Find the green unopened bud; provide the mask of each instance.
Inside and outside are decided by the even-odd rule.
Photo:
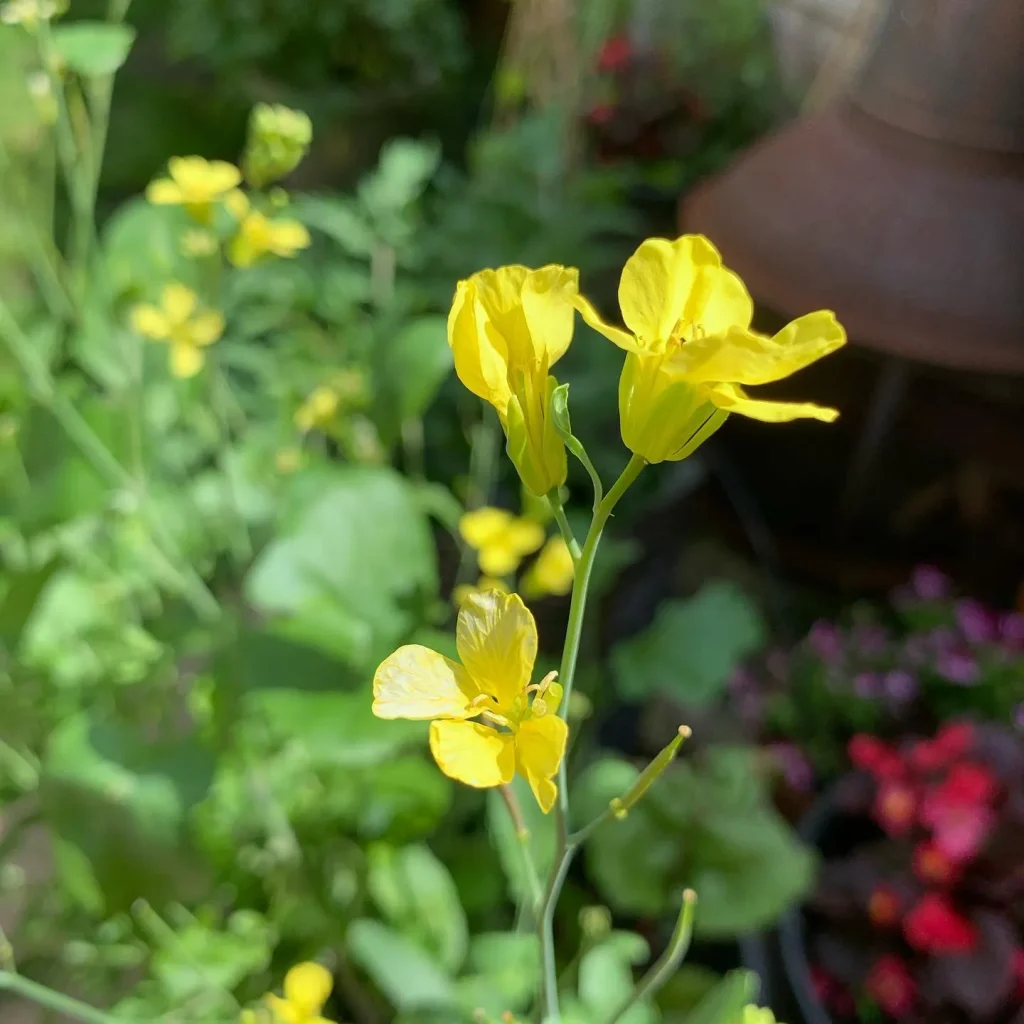
[[[626,817],[629,810],[638,803],[652,785],[669,766],[675,758],[682,743],[692,735],[692,731],[688,726],[680,725],[674,738],[669,742],[640,774],[629,791],[620,798],[615,798],[609,803],[615,817],[619,819]]]
[[[306,114],[281,105],[256,104],[250,116],[247,141],[242,163],[246,180],[256,188],[261,188],[287,175],[301,162],[309,147],[312,137],[312,123]]]
[[[777,1022],[772,1010],[752,1004],[748,1004],[744,1008],[736,1024],[781,1024],[781,1022]]]
[[[549,409],[550,420],[556,432],[563,441],[567,441],[572,435],[571,423],[568,404],[568,398],[569,384],[564,384],[556,386],[551,394]]]
[[[510,399],[506,412],[507,452],[526,488],[536,496],[543,497],[566,481],[567,461],[564,443],[553,425],[550,414],[551,398],[558,385],[554,377],[549,376],[543,383],[527,375],[522,375],[519,386]]]
[[[611,931],[612,917],[610,910],[603,906],[588,906],[580,910],[579,921],[582,932],[589,940],[598,940],[604,937]]]

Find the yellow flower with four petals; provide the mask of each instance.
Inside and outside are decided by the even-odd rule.
[[[810,418],[831,422],[838,411],[811,404],[754,399],[741,386],[777,382],[845,344],[845,333],[830,310],[803,315],[772,337],[752,332],[753,302],[740,277],[724,267],[717,249],[702,235],[685,235],[672,242],[652,238],[642,243],[624,267],[619,284],[619,302],[627,331],[607,324],[581,294],[574,300],[585,321],[627,352],[619,387],[620,422],[623,441],[630,450],[652,463],[685,458],[718,429],[732,412],[768,422]]]
[[[170,344],[170,370],[176,378],[190,378],[200,371],[205,359],[203,349],[217,341],[224,331],[224,317],[219,312],[200,308],[196,293],[182,283],[172,283],[165,286],[162,292],[160,305],[140,304],[131,310],[131,325],[137,333],[154,340],[165,341]]]
[[[510,591],[508,586],[502,579],[486,576],[481,576],[475,585],[466,583],[456,585],[452,592],[452,601],[456,608],[460,607],[468,597],[482,593],[489,590],[493,590],[507,595]]]
[[[292,967],[286,974],[283,985],[284,998],[271,994],[264,997],[275,1019],[275,1024],[334,1024],[320,1014],[333,988],[333,980],[329,971],[317,962],[305,962]]]
[[[575,566],[567,543],[560,534],[549,539],[536,559],[523,576],[522,585],[524,595],[529,598],[551,595],[564,596],[571,591],[575,575]]]
[[[565,481],[567,472],[565,447],[549,418],[549,405],[556,381],[548,372],[570,345],[574,324],[572,300],[578,289],[578,270],[552,265],[536,270],[517,265],[482,271],[458,284],[448,321],[448,338],[453,354],[456,372],[464,386],[496,408],[508,441],[508,453],[527,489],[541,497]]]
[[[486,506],[465,513],[460,519],[459,532],[465,542],[477,552],[479,566],[484,576],[497,577],[506,576],[516,571],[524,557],[538,550],[544,542],[544,529],[535,521],[515,516],[507,510]]]
[[[294,257],[300,250],[309,246],[311,240],[307,228],[298,221],[288,218],[269,218],[259,211],[251,208],[249,201],[244,193],[236,189],[227,198],[227,207],[239,222],[238,230],[228,246],[228,257],[232,264],[240,268],[249,267],[265,256],[272,255],[284,258]]]
[[[296,411],[294,415],[294,421],[300,432],[307,433],[315,427],[321,428],[330,424],[337,412],[340,401],[340,397],[337,391],[330,387],[322,385],[314,389]]]
[[[201,156],[172,157],[168,162],[169,177],[156,179],[147,187],[146,196],[149,202],[159,205],[182,205],[194,219],[202,223],[210,223],[213,204],[224,199],[241,182],[241,173],[237,167],[225,161],[208,161]]]
[[[565,754],[568,725],[556,714],[562,691],[552,672],[537,684],[530,684],[538,647],[535,619],[516,594],[504,595],[493,590],[469,596],[459,611],[455,640],[461,665],[422,645],[405,645],[379,665],[373,681],[373,711],[379,718],[430,720],[430,749],[439,767],[448,776],[473,787],[486,788],[508,784],[517,772],[527,780],[543,812],[551,810],[558,792],[553,779]]]

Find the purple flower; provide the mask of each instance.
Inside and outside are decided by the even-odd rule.
[[[944,650],[939,652],[935,667],[939,674],[949,681],[958,685],[969,686],[978,682],[981,673],[977,662],[971,653],[960,650]]]
[[[914,571],[911,578],[911,585],[916,596],[923,601],[939,601],[949,596],[951,589],[950,579],[936,567],[931,565],[920,565]]]
[[[789,786],[799,792],[808,792],[813,789],[815,778],[814,770],[808,758],[798,747],[791,743],[778,742],[769,745],[769,750]]]
[[[841,658],[843,651],[843,637],[841,632],[835,624],[824,620],[818,620],[811,628],[807,637],[807,642],[811,649],[823,662],[832,663]]]
[[[882,681],[877,673],[869,672],[861,672],[856,675],[853,680],[853,689],[856,695],[863,699],[875,699],[881,694],[882,688]]]
[[[1024,614],[1012,612],[1003,614],[999,619],[998,630],[1000,639],[1009,646],[1015,648],[1024,648]]]
[[[913,700],[918,692],[918,683],[916,678],[909,672],[903,669],[896,669],[886,673],[883,682],[883,686],[886,697],[895,704],[906,704]]]
[[[955,619],[960,630],[966,639],[973,644],[978,644],[990,642],[995,638],[996,628],[996,622],[993,614],[979,602],[973,599],[963,599],[956,602],[954,609]]]

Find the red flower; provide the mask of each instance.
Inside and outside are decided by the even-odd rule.
[[[906,836],[915,822],[918,801],[916,791],[906,783],[893,780],[886,780],[881,783],[874,803],[873,812],[875,819],[887,834],[892,837]]]
[[[1024,948],[1019,948],[1014,951],[1013,958],[1013,968],[1016,981],[1015,997],[1024,1004]]]
[[[998,780],[986,766],[968,762],[954,765],[937,791],[944,802],[969,803],[985,803],[991,801],[998,791]]]
[[[945,753],[935,740],[922,740],[913,744],[909,753],[909,760],[914,769],[923,774],[929,774],[937,772],[948,765]]]
[[[878,885],[873,891],[868,901],[868,914],[871,921],[878,928],[890,928],[896,925],[899,921],[902,910],[902,903],[898,895],[889,885]]]
[[[929,791],[921,806],[921,822],[932,830],[936,844],[951,860],[962,861],[969,860],[979,852],[995,822],[995,814],[987,804],[997,795],[998,781],[988,768],[974,763],[955,764],[943,782]]]
[[[587,114],[587,119],[591,124],[598,125],[607,123],[614,115],[614,109],[612,105],[605,103],[596,103],[590,109]]]
[[[876,737],[861,733],[853,736],[848,743],[848,754],[852,763],[859,769],[867,772],[880,779],[895,778],[903,774],[904,766],[902,759],[893,749]]]
[[[924,895],[905,917],[903,923],[904,936],[909,944],[918,951],[936,954],[962,954],[972,952],[978,941],[977,928],[954,908],[946,896],[935,892],[929,892]]]
[[[626,35],[619,33],[608,38],[599,53],[597,66],[600,73],[613,73],[622,69],[628,64],[633,52],[632,45]]]
[[[915,1007],[917,992],[916,986],[907,966],[898,956],[890,954],[882,957],[873,965],[865,981],[865,992],[889,1016],[897,1019],[907,1016]]]
[[[939,750],[950,762],[957,760],[967,754],[974,745],[975,741],[975,728],[969,723],[961,722],[947,724],[935,735],[934,744]]]
[[[916,845],[913,855],[913,870],[918,879],[927,884],[942,886],[949,886],[958,879],[961,871],[961,864],[952,858],[933,840],[926,840]]]

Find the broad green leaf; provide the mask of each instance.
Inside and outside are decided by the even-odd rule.
[[[368,853],[369,870],[366,882],[371,896],[387,921],[415,940],[449,972],[456,973],[465,961],[468,944],[468,927],[455,884],[449,872],[424,843],[396,849],[386,844],[376,844]]]
[[[60,559],[54,558],[39,567],[6,573],[0,579],[3,588],[0,600],[0,646],[13,653],[17,647],[23,631],[28,623],[50,579],[60,566]]]
[[[441,154],[439,146],[414,140],[398,138],[388,142],[382,149],[378,166],[369,176],[360,183],[358,190],[359,199],[374,217],[380,217],[400,211],[419,197],[439,164]]]
[[[393,842],[409,841],[429,836],[435,832],[451,805],[453,784],[429,758],[408,754],[387,759],[369,769],[365,781],[365,799],[360,802],[356,824],[357,834],[364,839],[386,839]]]
[[[87,77],[110,75],[117,71],[127,58],[135,38],[135,31],[130,25],[87,21],[80,21],[55,26],[52,30],[53,41],[56,49],[70,69],[81,75]]]
[[[415,942],[378,921],[364,918],[353,921],[347,930],[347,945],[352,961],[362,968],[398,1011],[408,1011],[426,1008],[450,1006],[456,1003],[456,992],[449,974]]]
[[[296,218],[312,229],[326,234],[353,256],[366,257],[372,252],[375,242],[374,233],[351,199],[342,197],[301,195],[293,197],[289,210],[290,215]]]
[[[299,744],[314,765],[335,765],[361,767],[379,764],[410,745],[424,746],[427,733],[427,723],[402,720],[388,721],[375,717],[372,712],[372,693],[367,689],[352,692],[334,691],[309,691],[289,688],[259,690],[246,695],[245,706],[263,718],[272,736],[282,743]]]
[[[757,976],[752,972],[744,970],[736,970],[728,973],[716,987],[702,999],[695,1009],[686,1018],[686,1024],[734,1024],[739,1021],[744,1007],[756,998],[758,987]]]
[[[284,525],[281,535],[261,553],[245,582],[248,598],[265,614],[300,615],[304,607],[328,595],[367,630],[367,643],[357,659],[357,667],[369,671],[399,643],[422,616],[422,609],[435,598],[438,586],[436,555],[428,521],[417,505],[412,491],[400,475],[386,467],[347,466],[327,475],[319,496],[296,515],[296,521]]]
[[[503,799],[495,789],[487,795],[487,814],[488,830],[492,844],[496,850],[507,880],[511,897],[521,904],[532,898],[524,861],[523,842],[517,837],[515,827]],[[544,815],[523,777],[516,775],[510,785],[518,801],[528,835],[525,845],[540,879],[547,877],[554,860],[556,842],[554,814]]]
[[[757,650],[764,643],[765,627],[757,608],[739,588],[727,581],[717,581],[707,585],[692,599],[669,601],[662,605],[653,623],[642,633],[616,646],[612,653],[612,664],[618,680],[620,692],[626,699],[639,700],[657,692],[666,693],[686,704],[705,706],[719,698],[730,675],[743,658]]]
[[[495,932],[478,934],[471,939],[467,968],[475,973],[470,977],[481,984],[472,986],[480,994],[482,985],[490,995],[489,1001],[477,1001],[472,1008],[480,1006],[499,1018],[504,1011],[523,1012],[528,1008],[534,998],[540,982],[539,940],[534,933]]]
[[[105,224],[102,239],[107,284],[113,296],[140,300],[157,300],[161,287],[172,280],[194,285],[196,261],[186,259],[180,249],[180,229],[176,222],[175,213],[170,207],[156,206],[139,197],[122,205]]]
[[[584,1006],[599,1019],[606,1018],[627,1000],[633,990],[634,982],[632,966],[636,960],[632,957],[624,957],[614,943],[605,941],[587,951],[580,962],[579,973],[579,997]],[[633,1006],[621,1020],[625,1024],[655,1024],[658,1018],[656,1013],[648,1003]],[[650,953],[640,936],[630,936],[643,944],[643,960]]]
[[[387,337],[377,349],[376,383],[377,387],[377,420],[387,441],[397,439],[399,428],[404,421],[419,418],[425,413],[453,366],[452,352],[447,340],[446,318],[439,316],[424,316],[410,322],[392,336]]]

